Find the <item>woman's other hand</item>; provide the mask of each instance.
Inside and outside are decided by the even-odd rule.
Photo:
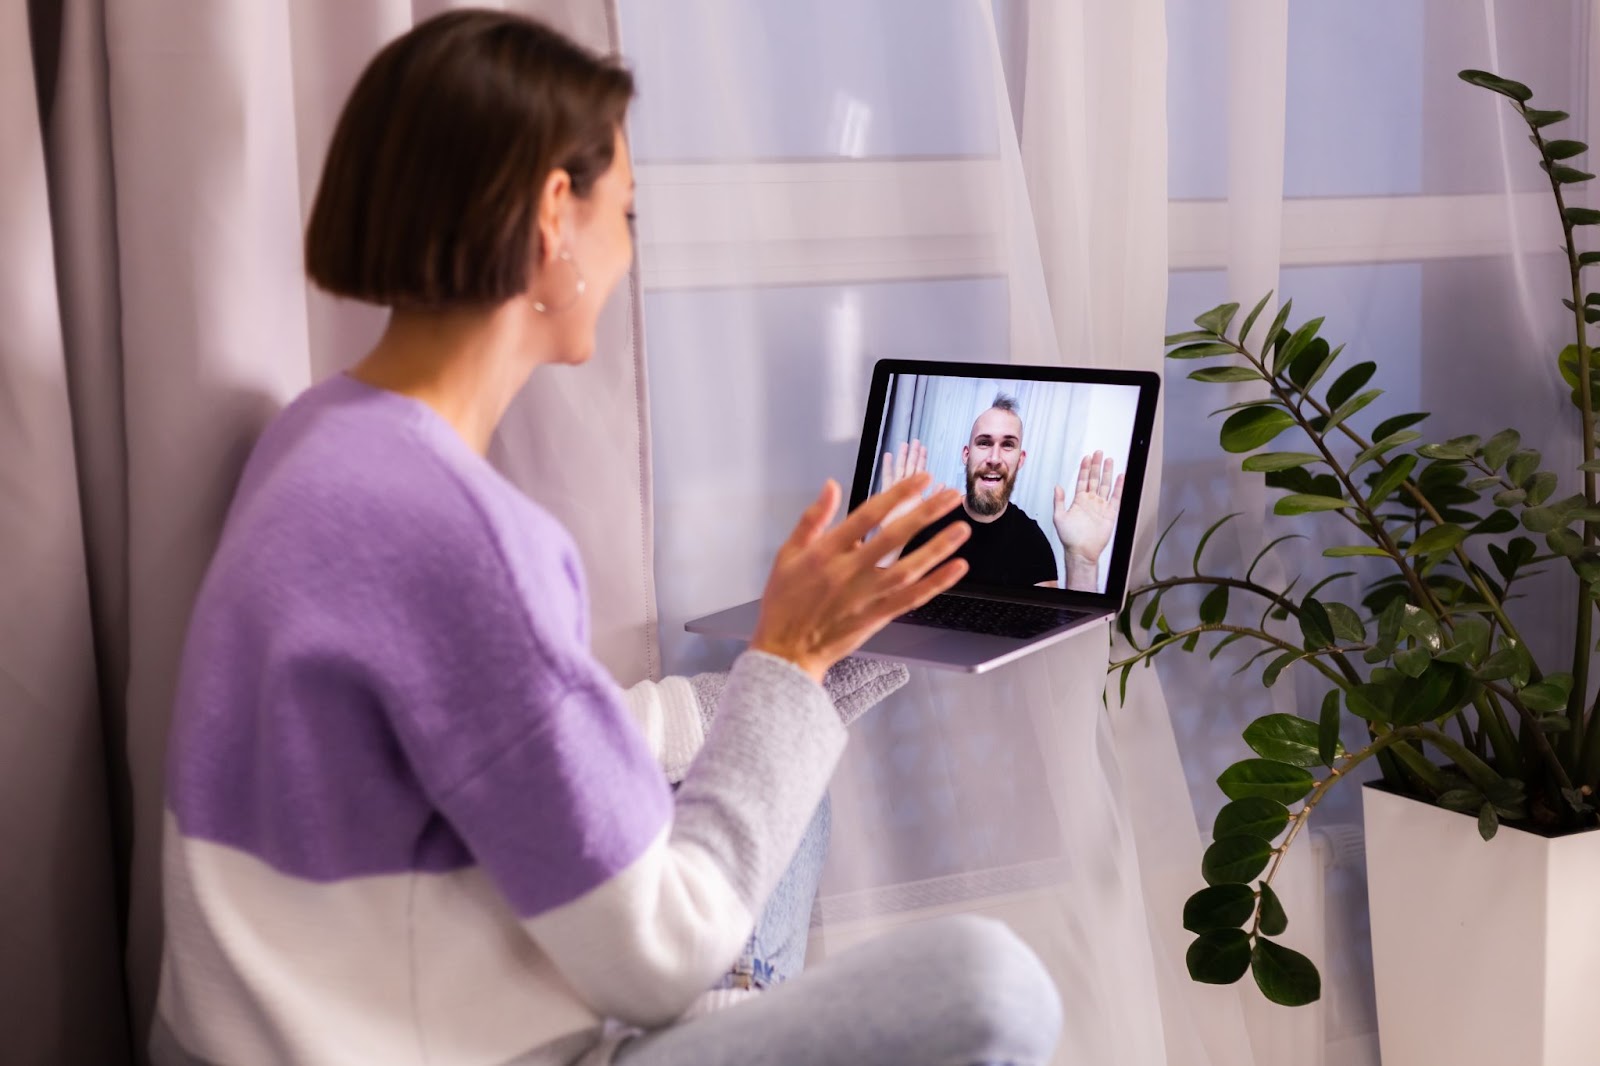
[[[961,493],[949,488],[916,502],[931,480],[925,471],[900,479],[893,487],[868,499],[833,529],[826,528],[838,510],[842,490],[830,479],[816,501],[806,509],[790,537],[780,548],[763,595],[759,620],[749,647],[791,660],[820,682],[829,667],[852,652],[895,617],[921,605],[956,584],[968,570],[965,560],[945,561],[971,533],[966,522],[953,523],[929,541],[885,568],[876,564],[887,552],[900,552],[916,532],[957,507]],[[869,544],[864,538],[882,525]]]

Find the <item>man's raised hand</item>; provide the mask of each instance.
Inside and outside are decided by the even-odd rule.
[[[1098,586],[1098,560],[1110,540],[1120,508],[1124,481],[1124,475],[1114,475],[1114,462],[1098,450],[1081,461],[1074,494],[1069,505],[1064,488],[1056,485],[1053,518],[1056,531],[1065,552],[1067,569],[1067,587],[1084,591],[1095,591]]]

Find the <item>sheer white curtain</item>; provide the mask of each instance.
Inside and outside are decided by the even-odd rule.
[[[1374,359],[1382,398],[1356,417],[1364,427],[1405,411],[1434,412],[1420,427],[1431,440],[1516,426],[1556,469],[1576,467],[1576,423],[1561,417],[1566,393],[1554,366],[1563,331],[1561,239],[1547,185],[1520,125],[1499,99],[1456,80],[1462,68],[1492,69],[1533,87],[1535,106],[1572,112],[1557,136],[1594,139],[1594,5],[1576,0],[1539,5],[1362,0],[1334,5],[1263,0],[1168,0],[1171,278],[1167,328],[1187,329],[1194,315],[1228,299],[1250,306],[1271,288],[1294,303],[1294,322],[1326,315],[1322,335],[1348,345],[1340,367]],[[1303,574],[1300,589],[1339,569],[1358,572],[1330,587],[1330,594],[1353,604],[1375,571],[1319,557],[1337,534],[1327,523],[1272,518],[1272,493],[1218,448],[1212,411],[1240,397],[1174,373],[1167,379],[1167,454],[1160,522],[1179,518],[1166,551],[1166,572],[1185,571],[1202,530],[1229,511],[1245,514],[1207,547],[1207,570],[1238,572],[1270,538],[1289,532],[1312,536],[1280,546],[1256,573],[1275,581]],[[1328,1062],[1377,1063],[1358,790],[1352,782],[1331,794],[1311,824],[1324,835],[1303,860],[1297,885],[1307,905],[1290,904],[1290,937],[1319,957],[1325,984],[1322,1004],[1296,1012],[1262,1008],[1246,994],[1258,1050],[1325,1046]],[[1156,670],[1165,682],[1197,816],[1204,833],[1224,799],[1213,783],[1219,771],[1247,753],[1238,732],[1256,716],[1278,710],[1314,713],[1323,687],[1292,670],[1269,692],[1229,648],[1214,663],[1202,655],[1162,655]],[[1531,593],[1547,599],[1525,616],[1543,642],[1572,614],[1565,582]]]
[[[885,356],[1158,368],[1166,280],[1164,26],[1160,4],[1000,3],[983,0],[823,0],[805,5],[751,0],[623,0],[621,36],[643,86],[631,129],[639,166],[641,255],[655,453],[657,572],[665,669],[677,672],[724,665],[738,649],[683,634],[683,620],[758,594],[773,551],[825,476],[849,484],[872,361]],[[1099,632],[982,679],[919,671],[905,691],[858,724],[834,784],[835,836],[821,901],[816,950],[829,954],[898,923],[962,909],[1003,917],[1041,952],[1064,991],[1068,1031],[1058,1061],[1153,1065],[1251,1062],[1237,990],[1192,986],[1183,973],[1180,906],[1194,880],[1200,851],[1176,746],[1153,671],[1142,674],[1122,709],[1102,706],[1106,640]],[[1151,486],[1141,531],[1148,549],[1158,490]]]

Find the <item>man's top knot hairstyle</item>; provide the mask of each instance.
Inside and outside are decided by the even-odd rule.
[[[336,124],[306,234],[306,270],[311,279],[329,292],[381,305],[434,307],[499,303],[528,290],[538,198],[549,173],[559,168],[569,173],[574,194],[583,198],[613,162],[615,137],[634,91],[632,76],[613,59],[597,57],[537,21],[503,12],[462,9],[426,20],[385,47],[362,73]]]

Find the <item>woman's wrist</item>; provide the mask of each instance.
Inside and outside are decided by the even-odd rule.
[[[820,685],[830,663],[819,663],[815,656],[808,656],[793,649],[784,647],[781,643],[769,640],[758,634],[751,639],[749,650],[757,651],[788,661],[800,669]]]

